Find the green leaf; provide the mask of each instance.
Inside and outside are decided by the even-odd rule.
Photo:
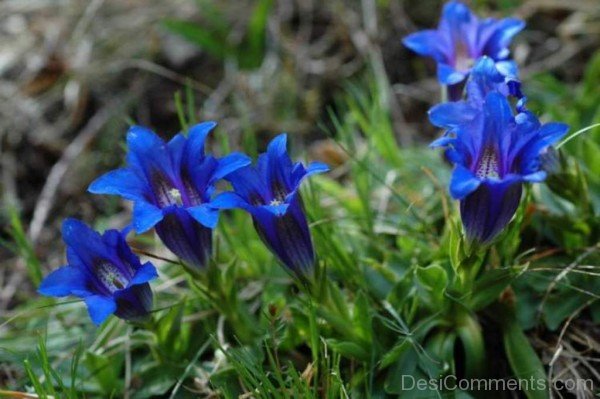
[[[219,370],[210,376],[210,383],[220,390],[220,393],[226,398],[237,398],[244,393],[239,384],[239,376],[234,367],[230,367]]]
[[[341,341],[334,339],[328,339],[327,343],[334,351],[339,353],[343,356],[349,357],[365,361],[369,360],[370,356],[369,352],[362,346],[350,341]]]
[[[100,386],[103,392],[108,396],[111,394],[121,391],[122,382],[119,377],[122,364],[122,357],[109,357],[105,355],[101,355],[90,352],[85,353],[84,363],[91,372],[93,376]]]
[[[411,348],[411,344],[408,338],[402,338],[395,346],[384,355],[382,359],[380,364],[380,368],[386,368],[391,364],[397,361],[407,350]]]
[[[486,357],[485,342],[484,344],[482,329],[475,316],[468,313],[462,313],[457,324],[456,331],[461,340],[465,355],[465,374],[471,378],[478,377],[485,374]]]
[[[189,342],[188,329],[182,329],[182,319],[184,314],[185,304],[185,299],[172,308],[162,317],[156,323],[157,345],[161,355],[170,360],[176,361],[187,352]]]
[[[548,386],[544,369],[541,362],[516,320],[512,319],[504,322],[503,337],[504,345],[507,356],[514,375],[519,379],[525,379],[535,381],[544,381],[544,386]],[[539,384],[523,384],[524,392],[528,399],[545,399],[549,398],[549,390],[536,389]]]
[[[195,23],[181,20],[169,19],[163,21],[163,26],[172,32],[180,36],[203,49],[205,51],[215,57],[221,59],[225,59],[231,52],[228,44],[226,38],[217,36],[209,30]]]
[[[240,68],[245,69],[254,69],[259,67],[263,61],[266,49],[266,29],[269,13],[273,4],[273,0],[259,0],[254,9],[250,18],[245,38],[238,48],[238,63]]]
[[[502,292],[511,282],[514,278],[513,270],[506,268],[494,269],[486,271],[476,282],[470,299],[471,303],[471,309],[475,311],[482,309],[497,299]]]
[[[435,308],[439,309],[442,305],[444,301],[444,293],[448,283],[448,277],[444,268],[439,265],[434,264],[424,268],[420,267],[416,268],[416,274],[423,292],[423,295],[425,304],[431,308]]]
[[[353,323],[357,328],[358,334],[362,339],[368,343],[371,343],[372,339],[372,326],[371,322],[372,318],[369,303],[365,295],[361,293],[358,296],[354,305],[353,316]]]

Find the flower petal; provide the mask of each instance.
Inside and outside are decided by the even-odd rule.
[[[159,222],[163,219],[163,211],[159,208],[147,202],[143,201],[139,201],[134,204],[133,215],[133,225],[135,230],[137,234],[141,234],[149,230],[153,227]]]
[[[252,166],[248,166],[239,169],[227,175],[225,179],[231,183],[236,193],[248,203],[254,205],[259,204],[263,204],[270,200],[269,190],[266,186],[266,182],[257,169]]]
[[[445,63],[438,63],[437,68],[437,77],[440,83],[446,85],[454,85],[459,83],[463,81],[467,76],[469,72],[462,72],[457,70],[449,65]]]
[[[288,210],[289,204],[278,204],[276,205],[264,205],[259,207],[261,210],[266,211],[276,216],[280,216],[284,215],[287,211]]]
[[[539,171],[522,177],[523,180],[527,182],[533,183],[538,182],[542,182],[546,179],[547,175],[547,171]]]
[[[218,160],[218,165],[213,175],[212,180],[213,182],[224,178],[231,173],[243,167],[250,165],[252,161],[248,156],[242,153],[236,152],[228,155]]]
[[[438,62],[447,62],[446,54],[442,50],[440,47],[440,36],[437,30],[425,30],[411,34],[402,39],[404,45],[418,54],[425,56],[429,56],[433,58]]]
[[[467,123],[473,119],[474,119],[478,112],[478,110],[474,108],[469,104],[463,101],[453,102],[439,104],[433,107],[427,112],[431,123],[436,126],[444,128],[454,128],[461,124]]]
[[[140,320],[147,316],[152,308],[152,292],[148,283],[135,285],[115,293],[115,301],[117,305],[117,310],[113,313],[118,317],[127,320]]]
[[[57,269],[44,278],[38,289],[39,293],[46,296],[61,297],[71,295],[73,291],[81,291],[85,289],[85,276],[78,268],[67,265]]]
[[[212,253],[212,229],[206,227],[199,223],[184,209],[180,207],[170,207],[165,209],[165,216],[155,227],[155,231],[167,248],[185,262],[186,266],[190,266],[194,269],[199,269],[203,268],[207,265]]]
[[[117,195],[129,200],[134,200],[144,199],[147,187],[144,181],[133,171],[129,169],[123,168],[121,169],[113,170],[101,176],[91,183],[88,189],[89,192],[95,194],[100,194]]]
[[[188,141],[186,151],[188,156],[197,157],[203,156],[205,151],[205,144],[206,138],[211,131],[217,126],[217,123],[212,121],[208,121],[206,122],[200,123],[193,126],[189,129]]]
[[[137,285],[145,283],[154,279],[158,277],[157,271],[154,265],[149,262],[144,263],[136,272],[129,284],[129,286]]]
[[[85,298],[84,299],[88,309],[89,314],[92,320],[97,326],[106,320],[109,316],[115,312],[117,308],[117,304],[113,298],[99,295],[92,295]]]
[[[522,190],[519,176],[514,176],[506,180],[499,182],[487,181],[483,184],[475,191],[461,200],[460,208],[461,212],[461,217],[468,239],[483,244],[487,244],[493,240],[506,226],[510,222],[518,207],[520,201]]]
[[[246,200],[239,195],[233,192],[225,192],[218,195],[210,202],[210,206],[219,209],[231,209],[240,208],[245,209],[249,206],[251,206]]]
[[[514,36],[524,29],[525,25],[524,21],[514,18],[507,18],[498,21],[492,25],[484,29],[485,31],[480,32],[482,53],[483,53],[497,60],[503,59],[507,57],[509,52],[508,47]]]
[[[207,228],[213,229],[217,227],[219,216],[219,211],[215,207],[211,207],[211,204],[203,204],[201,205],[195,206],[187,209],[188,213],[197,221]]]
[[[158,136],[150,130],[140,126],[132,126],[127,133],[127,141],[128,145],[127,162],[129,166],[145,176],[149,183],[152,184],[156,174],[163,176],[162,179],[173,180],[177,173],[174,169],[172,159],[167,144]]]
[[[450,193],[454,199],[461,199],[465,197],[474,191],[480,186],[481,182],[471,171],[461,165],[457,165],[452,175],[450,185]]]

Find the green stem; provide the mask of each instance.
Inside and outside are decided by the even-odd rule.
[[[465,351],[466,367],[465,371],[467,376],[471,378],[482,376],[484,373],[486,363],[485,360],[485,348],[481,326],[475,318],[465,311],[461,311],[457,319],[457,326],[456,330],[461,340]]]
[[[220,313],[224,315],[229,322],[234,331],[234,335],[243,343],[248,343],[253,341],[256,336],[256,322],[253,321],[245,310],[241,308],[240,304],[237,300],[237,297],[231,298],[223,291],[217,281],[217,287],[213,287],[209,284],[210,280],[205,274],[201,275],[196,274],[189,275],[188,282],[192,288],[214,308]]]

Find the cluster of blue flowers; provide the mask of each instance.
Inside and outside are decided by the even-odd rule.
[[[414,33],[404,39],[404,44],[419,54],[430,56],[437,62],[438,80],[447,90],[449,101],[433,107],[429,113],[430,122],[446,130],[445,134],[431,144],[435,147],[445,147],[447,159],[455,165],[449,189],[452,197],[460,201],[460,212],[467,240],[487,245],[507,226],[519,206],[523,183],[544,181],[546,174],[542,167],[541,155],[567,132],[568,126],[560,123],[541,124],[535,115],[526,109],[526,98],[522,95],[516,65],[509,57],[509,45],[513,37],[524,28],[524,23],[516,19],[478,19],[463,3],[451,1],[444,7],[442,19],[437,29]],[[166,143],[150,130],[137,126],[132,127],[127,134],[128,150],[127,167],[106,173],[91,184],[88,191],[97,194],[116,195],[133,202],[132,228],[139,234],[154,229],[165,246],[177,256],[191,273],[201,274],[211,260],[213,232],[221,210],[239,208],[249,213],[263,242],[288,269],[302,279],[309,275],[315,262],[315,254],[299,188],[305,177],[329,170],[325,164],[314,162],[306,168],[300,163],[293,163],[287,152],[286,134],[276,137],[253,166],[248,156],[237,152],[219,159],[205,153],[205,139],[215,126],[212,121],[192,126],[187,137],[180,133]],[[143,319],[151,310],[153,296],[148,282],[158,276],[152,263],[142,264],[126,243],[124,231],[108,230],[102,236],[79,221],[68,219],[63,224],[63,237],[66,244],[68,265],[58,269],[45,278],[39,289],[42,294],[59,297],[73,295],[84,299],[94,323],[99,324],[112,314],[128,320]],[[231,183],[234,191],[215,194],[215,184],[223,179]]]
[[[240,208],[250,213],[260,237],[268,247],[287,268],[301,278],[308,276],[316,260],[308,225],[298,188],[305,177],[329,170],[325,164],[314,162],[306,168],[300,163],[293,163],[287,152],[287,138],[285,134],[278,135],[269,145],[266,153],[260,155],[256,166],[251,165],[251,158],[238,152],[219,159],[204,153],[206,137],[217,125],[211,121],[191,127],[188,137],[178,134],[167,143],[150,130],[137,126],[131,127],[127,135],[128,150],[126,167],[109,172],[92,183],[89,188],[90,193],[116,195],[133,202],[132,226],[136,233],[141,234],[153,228],[166,247],[180,258],[187,270],[195,274],[202,273],[211,259],[213,230],[218,222],[219,211],[223,209]],[[68,218],[63,225],[63,238],[66,244],[68,265],[58,269],[46,277],[38,289],[41,294],[58,297],[73,295],[84,299],[93,322],[99,324],[112,314],[127,320],[136,320],[145,318],[152,309],[152,293],[148,282],[157,277],[156,269],[150,262],[142,265],[125,240],[126,231],[108,230],[102,236],[79,221]],[[235,190],[214,196],[216,182],[223,179],[229,181]]]
[[[509,57],[510,40],[524,27],[524,22],[510,18],[498,20],[492,18],[480,20],[463,3],[452,1],[445,5],[438,29],[414,33],[404,39],[404,44],[415,52],[434,58],[437,64],[439,82],[447,88],[449,102],[434,106],[429,113],[431,123],[446,130],[445,135],[432,143],[432,147],[444,147],[446,158],[455,166],[449,187],[452,197],[460,201],[461,218],[467,239],[471,242],[489,245],[507,225],[515,214],[521,199],[523,183],[544,181],[547,173],[542,168],[541,155],[567,133],[568,125],[560,123],[541,124],[536,116],[526,109],[526,98],[522,96],[516,65]]]

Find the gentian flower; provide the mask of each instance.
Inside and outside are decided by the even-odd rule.
[[[518,112],[522,112],[526,110],[526,97],[522,94],[519,81],[513,78],[507,78],[498,70],[496,65],[493,60],[486,56],[484,56],[477,61],[473,68],[466,85],[467,99],[460,101],[455,101],[439,104],[433,107],[429,112],[429,116],[431,123],[438,127],[447,128],[454,128],[462,124],[469,123],[483,112],[484,105],[487,94],[493,92],[498,92],[507,97],[513,97],[516,101],[516,108]]]
[[[447,147],[446,156],[455,166],[450,185],[450,192],[453,198],[460,200],[461,217],[468,241],[484,244],[491,242],[510,221],[519,205],[523,183],[544,181],[547,173],[542,169],[541,154],[567,132],[568,125],[560,123],[549,123],[542,125],[531,112],[525,111],[514,114],[507,98],[499,91],[490,91],[485,97],[481,111],[468,120],[450,123],[443,127],[450,129],[447,135],[436,141],[431,145]],[[430,118],[434,124],[451,118],[441,114],[446,113],[454,115],[458,114],[458,108],[464,107],[464,103],[453,103],[457,109],[452,110],[452,106],[434,107],[430,112]]]
[[[136,320],[144,318],[150,311],[152,306],[152,293],[148,282],[158,276],[155,267],[149,262],[142,265],[138,257],[133,254],[122,233],[116,230],[107,230],[102,236],[76,219],[65,219],[62,229],[63,239],[67,246],[67,258],[68,264],[54,271],[43,280],[39,288],[39,293],[46,296],[61,297],[73,295],[84,299],[92,320],[97,326],[112,314],[126,320]]]
[[[179,134],[166,143],[150,130],[137,126],[130,128],[127,137],[128,146],[127,167],[109,172],[90,184],[89,191],[93,193],[118,195],[134,202],[133,217],[133,227],[137,233],[143,233],[154,227],[162,242],[189,267],[191,271],[197,271],[206,265],[212,253],[212,229],[216,226],[218,219],[218,210],[211,206],[210,201],[216,182],[237,169],[249,164],[251,160],[243,154],[234,153],[220,159],[204,154],[205,138],[216,125],[213,121],[191,126],[188,139],[183,134]]]
[[[437,74],[440,84],[452,86],[464,81],[477,59],[483,56],[487,56],[494,60],[505,76],[516,76],[516,65],[511,61],[507,61],[510,52],[508,47],[513,37],[523,29],[525,25],[523,21],[513,18],[498,19],[490,18],[481,20],[463,3],[456,1],[450,1],[444,6],[441,20],[437,29],[425,30],[411,34],[403,39],[404,45],[421,55],[432,57],[437,63]]]
[[[301,278],[305,277],[314,265],[315,259],[311,236],[299,191],[300,184],[307,176],[328,171],[328,165],[314,161],[306,168],[300,163],[292,163],[286,148],[287,137],[284,133],[271,140],[266,153],[259,155],[257,166],[249,166],[239,169],[225,177],[232,185],[235,191],[223,193],[215,198],[212,205],[222,209],[240,208],[246,211],[252,216],[255,228],[262,240],[285,266]]]

